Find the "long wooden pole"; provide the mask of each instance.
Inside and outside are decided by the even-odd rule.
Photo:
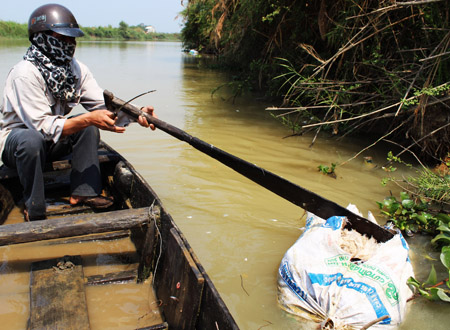
[[[354,229],[363,234],[374,237],[378,241],[383,242],[388,240],[393,237],[392,233],[385,229],[335,203],[258,166],[248,162],[190,135],[184,131],[161,120],[147,114],[138,108],[116,97],[110,92],[106,90],[104,92],[105,103],[108,109],[113,112],[122,111],[128,115],[136,119],[140,116],[144,116],[148,122],[165,132],[182,141],[186,142],[196,149],[215,159],[251,180],[281,197],[306,210],[322,218],[326,219],[332,216],[346,216],[348,220],[347,226]]]

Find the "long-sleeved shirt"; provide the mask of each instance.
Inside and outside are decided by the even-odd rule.
[[[66,119],[66,115],[76,106],[80,103],[86,110],[91,111],[101,109],[106,109],[103,97],[103,89],[100,88],[87,66],[73,58],[71,65],[73,73],[79,78],[76,87],[76,91],[79,98],[72,102],[62,102],[54,98],[50,92],[42,75],[33,63],[23,60],[14,66],[8,75],[4,90],[3,103],[0,109],[2,116],[0,120],[0,157],[2,154],[6,139],[11,130],[15,128],[26,128],[35,129],[42,133],[46,140],[56,142],[60,139]]]

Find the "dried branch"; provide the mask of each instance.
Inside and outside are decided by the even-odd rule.
[[[354,156],[340,164],[338,165],[342,166],[346,164],[352,160],[355,159],[361,154],[365,151],[371,148],[381,141],[387,139],[385,138],[392,134],[403,126],[406,122],[406,120],[399,125],[397,127],[390,131],[386,134],[370,145],[364,148],[354,155]]]

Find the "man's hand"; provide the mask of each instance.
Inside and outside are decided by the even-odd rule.
[[[91,115],[90,118],[90,123],[100,129],[114,132],[118,133],[122,133],[126,131],[125,127],[116,126],[115,124],[116,120],[114,113],[109,111],[110,110],[98,110],[88,113]]]
[[[149,124],[145,117],[143,116],[139,116],[138,119],[139,124],[144,127],[149,127],[153,130],[155,130],[156,129],[154,125],[153,124]],[[157,118],[156,114],[154,114],[154,108],[151,106],[145,106],[147,107],[142,107],[141,110],[149,115],[154,117]]]
[[[96,110],[91,112],[85,113],[78,116],[72,117],[66,120],[63,129],[62,136],[67,136],[77,132],[89,126],[95,126],[100,129],[114,132],[119,133],[126,132],[124,127],[115,126],[115,118],[114,114],[108,110]]]

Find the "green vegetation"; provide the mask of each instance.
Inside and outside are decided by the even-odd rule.
[[[439,300],[447,302],[450,302],[450,284],[449,278],[439,282],[438,281],[436,273],[434,266],[433,265],[427,280],[423,283],[419,281],[412,277],[408,280],[408,284],[415,288],[419,293],[420,295],[425,297],[430,300]],[[444,266],[448,271],[449,276],[450,274],[450,246],[443,246],[440,256],[440,260]]]
[[[419,197],[415,200],[406,193],[402,191],[399,202],[394,196],[385,198],[383,202],[378,202],[381,211],[396,227],[410,235],[410,233],[425,232],[434,238],[430,241],[435,248],[441,248],[440,261],[447,271],[447,278],[438,282],[436,270],[433,264],[428,278],[425,282],[421,282],[414,278],[409,278],[408,283],[415,288],[419,294],[431,300],[440,300],[450,302],[450,284],[449,280],[450,270],[450,215],[445,213],[433,213],[429,208],[431,204]]]
[[[335,163],[331,163],[331,167],[330,167],[326,165],[319,165],[318,168],[319,172],[320,172],[323,174],[328,175],[334,178],[336,178],[335,170],[336,166],[336,164]]]
[[[0,21],[0,37],[15,38],[28,38],[28,32],[27,24],[22,24],[10,21]]]
[[[179,40],[179,34],[157,33],[146,33],[145,29],[145,25],[141,24],[137,26],[129,26],[126,22],[121,21],[118,28],[114,28],[110,26],[106,27],[82,27],[82,30],[85,32],[87,39],[115,40],[159,41],[170,41]]]
[[[421,295],[431,300],[439,300],[450,302],[450,284],[449,280],[450,270],[450,215],[448,211],[450,204],[450,155],[432,171],[424,167],[419,171],[417,176],[404,179],[399,182],[390,176],[384,183],[391,181],[399,184],[410,193],[400,192],[400,200],[393,196],[387,197],[381,202],[377,202],[381,212],[394,226],[409,236],[418,233],[423,233],[430,236],[432,246],[437,249],[441,249],[440,260],[447,274],[447,278],[441,281],[437,280],[437,273],[433,264],[427,280],[423,282],[411,277],[408,282]],[[398,157],[389,152],[388,161],[410,166]],[[392,173],[397,169],[391,165],[385,168],[387,172]]]
[[[402,189],[412,192],[416,196],[436,205],[443,208],[450,208],[450,153],[441,163],[432,170],[431,170],[423,165],[417,172],[416,176],[407,178],[399,181],[390,175],[382,180],[382,184],[385,185],[391,181],[396,183],[401,182],[407,185],[402,185]],[[387,159],[389,163],[383,168],[386,172],[391,173],[395,172],[397,169],[393,164],[394,162],[411,168],[413,166],[405,162],[398,156],[394,156],[392,152],[389,152]]]
[[[450,43],[449,19],[450,3],[445,0],[433,0],[397,2],[339,0],[335,1],[285,0],[252,1],[244,0],[190,0],[184,10],[185,26],[181,33],[185,47],[216,55],[223,68],[230,70],[243,81],[252,82],[253,88],[260,88],[269,96],[280,99],[281,107],[271,109],[273,114],[292,129],[294,134],[322,130],[335,134],[370,133],[381,138],[376,142],[389,139],[418,153],[421,158],[430,161],[440,161],[450,150],[450,126],[447,121],[450,104],[450,55],[448,51]],[[249,84],[241,84],[244,89]]]
[[[115,28],[111,26],[105,27],[81,27],[85,35],[82,40],[122,40],[131,41],[135,40],[140,41],[178,41],[180,37],[178,33],[173,34],[169,33],[146,33],[145,29],[145,25],[141,24],[137,26],[130,26],[123,21],[119,23],[119,27]],[[0,21],[0,37],[19,39],[21,38],[26,39],[28,38],[27,25],[8,21]]]
[[[425,232],[430,234],[434,234],[439,226],[447,224],[440,222],[443,220],[450,220],[450,217],[440,213],[435,215],[428,211],[429,207],[429,203],[419,197],[414,200],[410,195],[403,191],[400,195],[400,202],[393,196],[385,198],[383,202],[377,202],[382,214],[386,216],[393,224],[403,232],[412,233]]]

